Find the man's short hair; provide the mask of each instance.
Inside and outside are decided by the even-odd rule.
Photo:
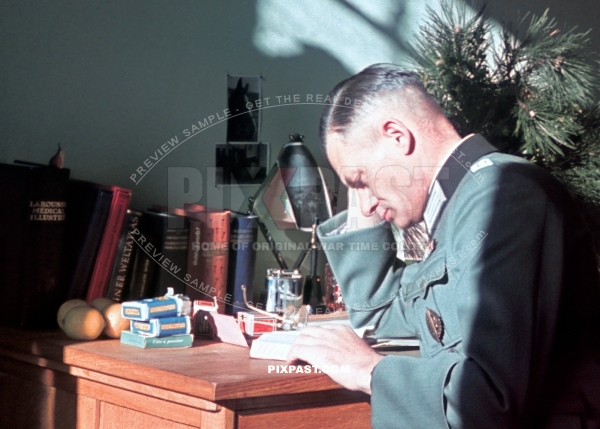
[[[384,96],[388,96],[409,86],[414,88],[423,95],[428,95],[419,76],[414,72],[406,70],[394,64],[374,64],[336,85],[329,94],[330,103],[326,104],[320,120],[319,138],[322,150],[326,153],[326,140],[328,132],[335,132],[343,134],[361,117],[362,110],[371,102]]]

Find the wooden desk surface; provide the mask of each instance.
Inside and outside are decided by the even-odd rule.
[[[0,422],[23,422],[32,427],[114,428],[119,427],[143,428],[152,427],[186,429],[196,427],[238,429],[261,429],[265,427],[295,427],[299,429],[320,427],[353,428],[370,428],[370,397],[364,393],[345,390],[323,373],[269,373],[268,367],[286,364],[280,361],[249,359],[249,349],[226,344],[199,340],[191,348],[173,349],[142,349],[121,344],[119,340],[73,341],[61,332],[25,331],[0,327]],[[57,424],[47,423],[49,418]]]
[[[304,374],[279,374],[274,371],[269,373],[268,366],[286,364],[281,361],[249,359],[249,349],[222,343],[197,340],[191,348],[171,349],[143,349],[121,344],[119,340],[100,340],[85,342],[70,340],[61,332],[37,332],[0,328],[0,348],[23,353],[81,368],[213,401],[218,401],[244,398],[343,389],[326,375],[318,373]]]

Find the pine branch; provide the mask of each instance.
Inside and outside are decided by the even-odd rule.
[[[510,24],[503,24],[496,47],[493,42],[491,22],[484,7],[476,14],[469,14],[464,3],[450,0],[441,0],[441,13],[428,9],[429,21],[421,27],[419,39],[412,44],[415,67],[422,77],[426,88],[438,101],[451,121],[462,135],[477,132],[485,136],[501,150],[521,156],[550,170],[571,192],[587,214],[587,218],[596,231],[598,250],[600,255],[600,106],[591,100],[598,84],[595,69],[598,65],[595,54],[584,51],[589,42],[589,32],[578,32],[576,28],[559,29],[555,20],[550,18],[547,11],[539,17],[527,15],[519,22],[518,28],[526,28],[522,35]]]

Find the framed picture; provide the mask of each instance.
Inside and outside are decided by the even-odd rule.
[[[256,109],[256,101],[260,99],[260,76],[249,76],[227,75],[227,87],[228,107],[230,116],[227,121],[227,136],[226,138],[228,142],[259,142],[260,120],[260,109]]]
[[[231,143],[216,143],[216,161],[217,173],[215,185],[228,185],[232,184],[245,185],[260,185],[266,178],[269,167],[269,143],[256,143],[235,142]]]

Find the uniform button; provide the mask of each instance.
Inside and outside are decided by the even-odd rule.
[[[434,311],[428,308],[426,310],[426,324],[430,333],[436,342],[442,343],[443,336],[444,330],[443,322],[440,316]]]

